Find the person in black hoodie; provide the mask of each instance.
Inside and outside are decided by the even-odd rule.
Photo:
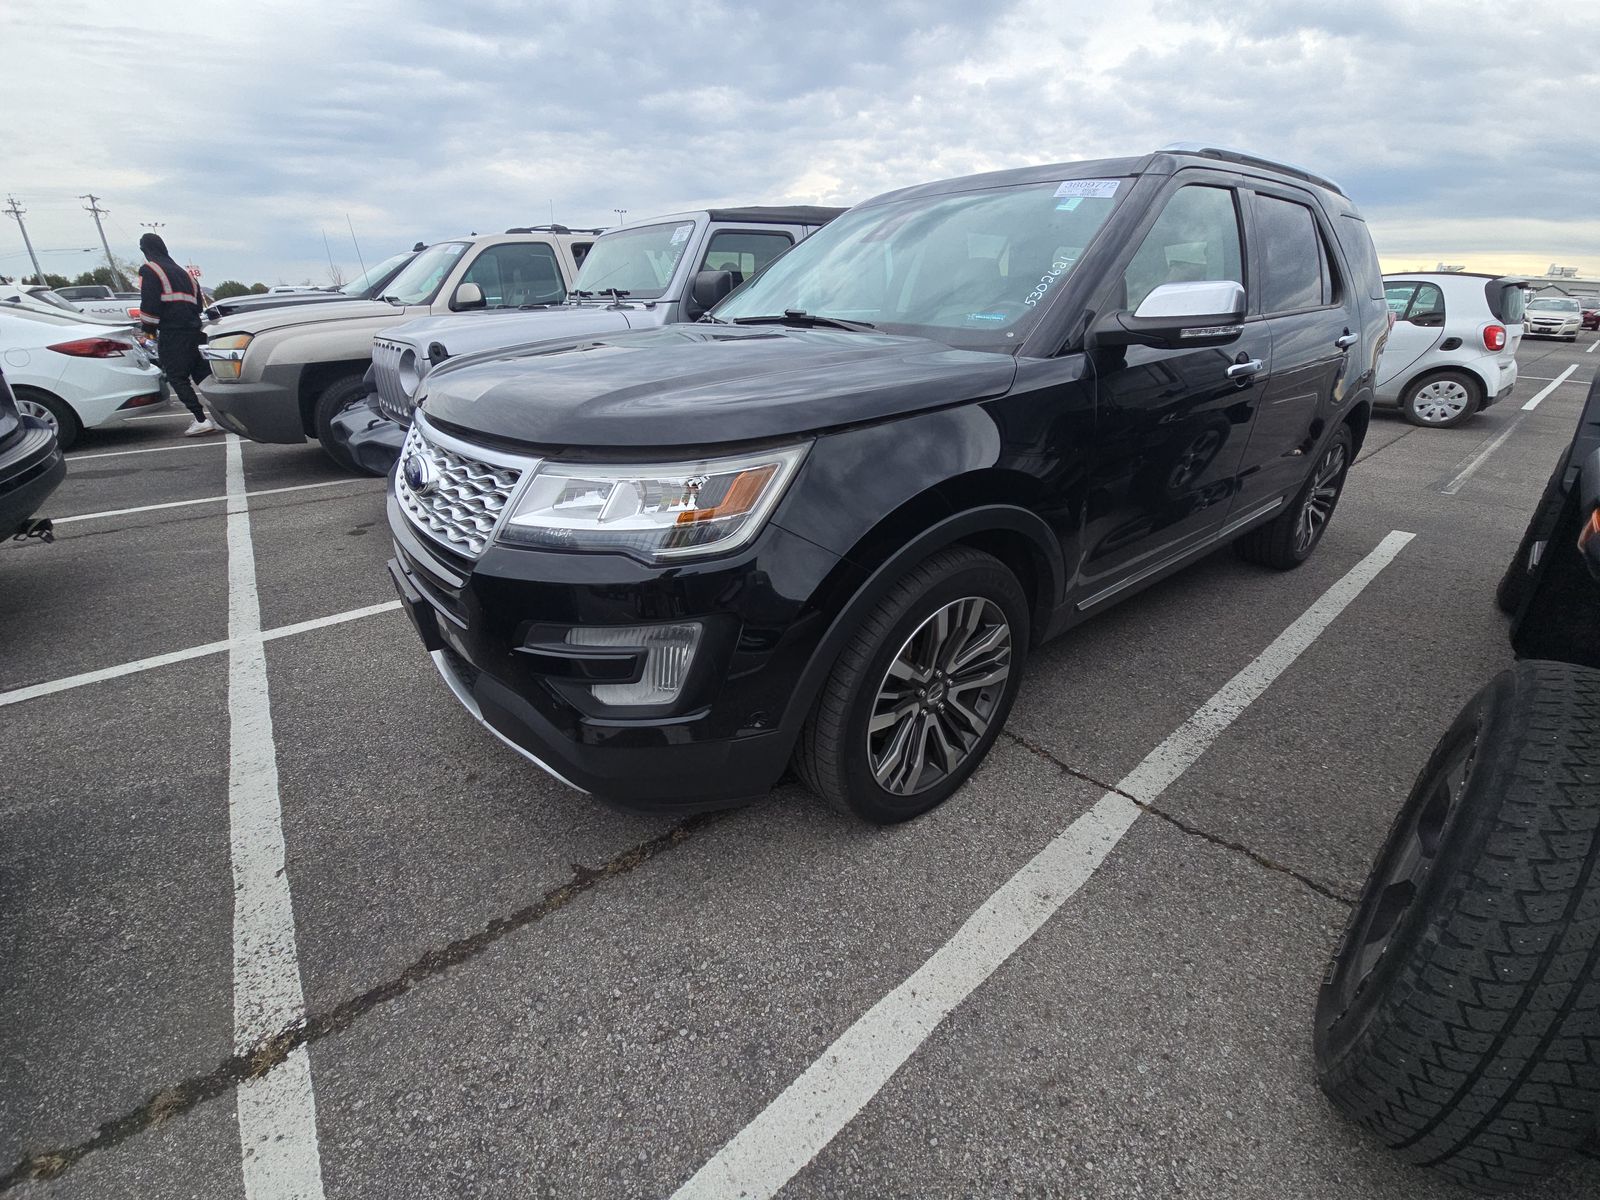
[[[209,368],[200,352],[203,298],[197,281],[172,258],[161,236],[149,232],[140,238],[139,247],[146,260],[139,269],[141,297],[139,309],[142,325],[157,337],[157,352],[160,364],[174,392],[194,418],[184,435],[191,436],[222,432],[202,408],[192,384],[208,376]]]

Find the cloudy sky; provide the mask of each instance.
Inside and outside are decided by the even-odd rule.
[[[159,221],[177,256],[201,264],[207,280],[328,281],[325,231],[336,263],[353,276],[352,223],[367,263],[421,240],[550,220],[589,226],[719,202],[852,202],[895,186],[1008,166],[1143,152],[1173,141],[1205,140],[1299,162],[1341,181],[1370,219],[1387,268],[1456,261],[1478,269],[1542,272],[1553,261],[1600,273],[1600,162],[1594,132],[1600,73],[1600,4],[1565,5],[1556,27],[1530,21],[1526,5],[1466,0],[1357,0],[1313,6],[1294,0],[1170,0],[754,4],[703,0],[658,4],[571,0],[556,5],[492,0],[256,0],[252,3],[0,0],[5,87],[0,195],[16,195],[46,268],[72,274],[93,265],[94,227],[78,195],[99,194],[115,251],[134,258],[141,221]],[[0,274],[28,269],[16,223],[0,216]]]

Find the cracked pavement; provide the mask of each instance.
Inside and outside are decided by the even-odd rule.
[[[1076,896],[947,1019],[853,1121],[787,1185],[783,1196],[1283,1197],[1441,1200],[1466,1194],[1395,1162],[1330,1110],[1313,1083],[1309,1033],[1317,980],[1378,843],[1428,751],[1464,699],[1511,659],[1491,595],[1597,364],[1585,341],[1524,344],[1525,375],[1579,367],[1453,497],[1438,488],[1511,421],[1536,382],[1460,430],[1419,430],[1379,414],[1326,541],[1303,570],[1276,576],[1219,553],[1036,652],[1006,736],[964,791],[929,817],[889,831],[850,823],[787,782],[759,806],[687,822],[623,815],[554,784],[482,731],[440,684],[401,614],[392,610],[266,644],[287,862],[308,1018],[237,1054],[232,1042],[226,654],[179,663],[0,708],[8,749],[0,806],[0,1195],[23,1197],[243,1197],[234,1089],[300,1045],[309,1048],[327,1196],[669,1196],[866,1010],[918,968],[1000,884],[1108,790],[1392,529],[1417,538],[1154,805]],[[0,546],[0,692],[225,638],[227,553],[219,504],[65,525],[56,545]],[[379,482],[351,483],[251,500],[262,624],[267,629],[391,600]],[[100,459],[71,474],[49,509],[59,516],[222,493],[221,449]],[[317,448],[244,446],[247,485],[261,489],[336,478]],[[179,445],[177,417],[97,434],[82,453]],[[1588,1157],[1531,1196],[1561,1200],[1600,1193],[1600,1161]]]

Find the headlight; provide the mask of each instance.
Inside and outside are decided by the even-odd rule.
[[[799,446],[741,456],[644,466],[545,462],[537,468],[498,534],[507,543],[552,549],[619,552],[658,561],[711,555],[733,550],[749,542],[761,528],[803,458],[807,447]]]
[[[247,332],[210,338],[201,351],[210,364],[212,376],[220,382],[237,381],[241,376],[244,353],[253,336]]]

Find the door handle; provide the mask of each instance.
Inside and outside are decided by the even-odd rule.
[[[1343,335],[1336,339],[1335,344],[1338,348],[1346,349],[1355,344],[1360,339],[1358,334],[1346,331]]]
[[[1238,379],[1253,376],[1261,371],[1263,364],[1261,359],[1250,359],[1233,363],[1227,368],[1226,373],[1229,378]]]

